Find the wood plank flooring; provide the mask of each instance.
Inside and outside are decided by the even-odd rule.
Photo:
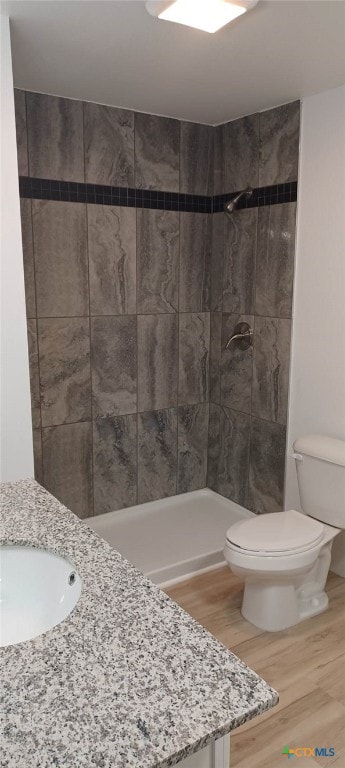
[[[327,584],[329,607],[327,611],[288,630],[275,633],[268,633],[254,627],[242,617],[240,612],[243,584],[226,566],[216,570],[193,578],[166,590],[170,597],[180,605],[224,644],[280,692],[280,702],[276,707],[236,730],[231,736],[231,768],[281,768],[288,766],[294,768],[345,768],[345,580],[330,572]],[[296,757],[289,759],[281,753],[285,745],[291,747],[335,747],[335,757]]]

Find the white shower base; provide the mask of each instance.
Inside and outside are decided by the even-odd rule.
[[[226,532],[230,525],[246,517],[251,517],[253,513],[207,488],[88,518],[85,521],[92,529],[123,555],[155,583],[164,586],[176,582],[196,573],[214,568],[224,564],[223,550]]]

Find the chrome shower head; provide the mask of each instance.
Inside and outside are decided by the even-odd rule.
[[[239,193],[233,198],[224,205],[224,212],[229,218],[231,215],[236,209],[239,201],[243,196],[247,199],[251,198],[253,194],[253,190],[251,187],[247,187],[246,189]]]

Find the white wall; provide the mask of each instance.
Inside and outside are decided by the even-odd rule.
[[[290,455],[293,442],[297,437],[310,433],[320,433],[345,440],[345,86],[303,99],[302,108],[296,255],[289,413],[288,420],[288,449],[285,503],[285,508],[300,508],[295,464]]]
[[[23,266],[17,162],[13,85],[9,21],[6,17],[1,16],[1,347],[1,411],[0,481],[16,480],[33,475],[33,456],[28,355],[27,342]]]

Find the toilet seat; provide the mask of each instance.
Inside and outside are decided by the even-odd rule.
[[[227,546],[235,551],[248,555],[254,555],[258,557],[278,557],[298,554],[312,549],[322,541],[324,534],[324,527],[322,523],[294,510],[261,515],[235,523],[227,530]]]

